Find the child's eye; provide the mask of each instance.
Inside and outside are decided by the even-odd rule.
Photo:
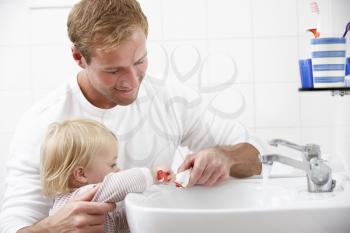
[[[115,163],[110,166],[113,168],[116,166],[116,163]]]

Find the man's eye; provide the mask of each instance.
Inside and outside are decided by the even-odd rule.
[[[120,71],[118,70],[114,70],[116,71],[106,71],[107,73],[112,74],[116,74]]]
[[[141,60],[137,62],[136,61],[135,65],[143,64],[144,62],[144,60]]]

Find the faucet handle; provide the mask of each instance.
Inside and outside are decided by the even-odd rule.
[[[336,185],[336,180],[332,179],[332,170],[329,166],[325,160],[320,159],[316,158],[312,158],[310,161],[310,172],[308,176],[308,190],[311,192],[332,192],[334,189]]]
[[[274,139],[270,141],[269,140],[269,145],[277,147],[278,145],[282,145],[299,151],[303,152],[304,155],[306,160],[309,161],[313,158],[316,157],[316,158],[320,158],[321,153],[320,146],[316,144],[307,144],[304,146],[295,144],[295,143],[282,139]]]
[[[306,157],[307,160],[310,161],[311,161],[312,158],[316,158],[320,159],[321,157],[321,150],[319,145],[315,144],[306,144],[305,147],[305,153],[304,153]]]
[[[310,177],[314,184],[320,185],[324,185],[325,184],[331,179],[331,175],[332,171],[330,167],[327,165],[325,160],[314,158],[313,157],[310,161]]]
[[[304,146],[299,145],[289,141],[282,139],[273,139],[269,141],[269,143],[271,146],[278,147],[279,145],[283,145],[283,146],[291,148],[302,152],[306,151],[306,147]]]

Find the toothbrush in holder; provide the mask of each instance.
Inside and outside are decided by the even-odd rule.
[[[320,12],[318,4],[316,1],[311,1],[310,4],[310,6],[312,14],[316,16],[316,25],[313,27],[306,30],[310,32],[314,35],[315,39],[316,38],[320,37]]]
[[[347,34],[348,31],[350,31],[350,22],[348,22],[345,29],[344,33],[342,37],[345,38]]]

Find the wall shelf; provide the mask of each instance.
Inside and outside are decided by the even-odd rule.
[[[330,91],[332,92],[332,96],[338,95],[342,96],[346,95],[350,95],[350,87],[341,87],[337,88],[299,88],[299,91],[302,92],[308,92],[325,91]]]

